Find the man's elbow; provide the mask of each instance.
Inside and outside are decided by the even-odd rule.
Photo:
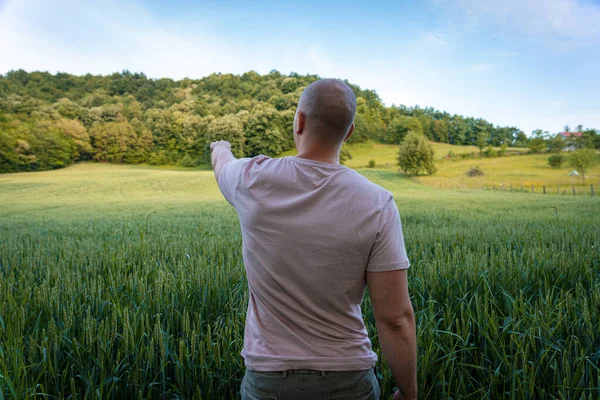
[[[410,307],[395,315],[392,315],[377,319],[376,320],[376,324],[379,329],[383,328],[384,329],[397,332],[402,331],[414,331],[415,327],[415,320],[414,313],[412,307]]]

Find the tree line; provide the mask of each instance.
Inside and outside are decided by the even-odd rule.
[[[63,167],[77,161],[94,160],[99,162],[198,165],[209,161],[208,145],[215,140],[229,140],[236,156],[253,156],[259,154],[275,156],[293,147],[292,123],[300,94],[307,85],[320,78],[316,75],[282,74],[275,70],[263,76],[253,71],[238,75],[216,73],[201,79],[151,79],[142,73],[121,72],[105,76],[90,75],[78,76],[64,73],[30,72],[19,70],[0,75],[0,172],[45,170]],[[483,119],[453,115],[430,108],[397,106],[385,107],[376,93],[349,83],[357,97],[356,130],[349,143],[362,142],[370,139],[399,144],[409,132],[416,132],[434,141],[463,145],[526,146],[529,140],[525,134],[515,127],[499,127]]]

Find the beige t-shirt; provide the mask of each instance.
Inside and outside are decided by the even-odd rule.
[[[364,294],[366,271],[386,271],[409,268],[399,214],[391,193],[347,167],[295,157],[273,159],[263,155],[231,161],[224,166],[218,178],[218,184],[224,196],[235,208],[239,216],[243,243],[243,258],[248,280],[249,298],[242,355],[247,368],[257,371],[279,371],[293,369],[310,369],[330,371],[365,370],[375,366],[377,356],[372,350],[360,309]]]

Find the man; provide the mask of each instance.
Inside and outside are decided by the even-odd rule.
[[[381,347],[399,388],[393,399],[416,399],[416,346],[414,314],[409,297],[406,268],[410,267],[405,250],[399,214],[391,193],[352,170],[339,164],[339,154],[342,144],[353,133],[357,99],[353,92],[342,80],[325,79],[313,83],[306,88],[300,98],[293,125],[297,156],[274,159],[262,155],[252,158],[234,159],[227,141],[211,143],[212,162],[218,184],[224,196],[235,208],[239,216],[243,242],[243,258],[248,278],[249,298],[243,352],[246,370],[241,389],[242,399],[378,399],[380,390],[374,371],[377,357],[372,350],[360,309],[366,284],[368,286]]]

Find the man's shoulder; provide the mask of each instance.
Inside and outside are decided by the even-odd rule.
[[[390,191],[379,185],[373,182],[363,175],[352,169],[349,169],[350,173],[346,175],[351,181],[352,185],[356,188],[361,195],[368,197],[376,204],[383,206],[389,202],[389,201],[394,199],[394,195]]]

